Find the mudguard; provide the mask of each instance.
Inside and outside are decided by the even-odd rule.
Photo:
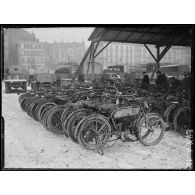
[[[177,108],[178,104],[178,103],[173,103],[167,107],[163,114],[163,118],[166,118],[167,115],[169,110],[171,110],[169,109],[173,107],[174,109],[174,107]]]

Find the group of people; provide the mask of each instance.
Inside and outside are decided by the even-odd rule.
[[[188,89],[190,89],[191,83],[191,77],[190,73],[184,72],[184,79],[181,81],[177,79],[174,77],[173,76],[170,80],[170,85],[175,88],[180,87]],[[155,81],[155,82],[158,87],[166,89],[168,87],[168,83],[167,78],[165,74],[166,73],[161,73],[161,71],[157,71],[157,77]],[[143,77],[142,81],[141,88],[148,88],[146,87],[150,84],[150,80],[149,77],[146,72],[143,72]]]

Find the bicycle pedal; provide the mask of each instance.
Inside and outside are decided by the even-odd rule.
[[[102,149],[99,149],[98,151],[97,149],[97,153],[101,155],[105,155],[104,154]]]

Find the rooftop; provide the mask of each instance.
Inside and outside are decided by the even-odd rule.
[[[126,27],[120,28],[122,27],[97,28],[93,31],[88,40],[94,42],[100,41],[113,42],[131,43],[144,44],[151,44],[161,46],[165,46],[170,44],[176,46],[191,46],[192,44],[192,25],[128,25],[131,27]]]

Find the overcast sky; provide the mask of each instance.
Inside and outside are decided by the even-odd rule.
[[[88,28],[84,27],[78,28],[77,27],[73,28],[65,28],[61,27],[63,28],[26,28],[26,30],[30,32],[34,32],[36,36],[40,41],[52,43],[55,41],[61,41],[68,42],[77,41],[82,43],[83,39],[88,46],[88,42],[87,41],[94,28]]]

